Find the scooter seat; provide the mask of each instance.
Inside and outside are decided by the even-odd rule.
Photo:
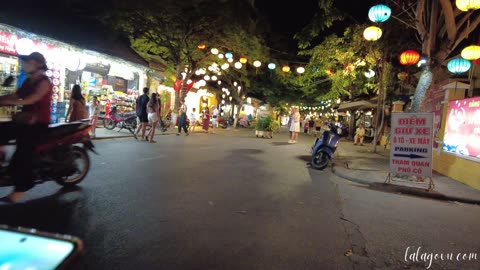
[[[88,124],[87,124],[80,122],[75,122],[71,123],[66,123],[49,125],[49,127],[44,136],[49,138],[54,137],[60,137],[65,135],[70,134],[88,127]]]

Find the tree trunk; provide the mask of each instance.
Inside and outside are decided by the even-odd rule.
[[[428,65],[423,71],[422,73],[419,81],[414,95],[410,112],[416,113],[420,111],[422,104],[423,104],[433,80],[433,73],[430,67]]]
[[[175,91],[175,97],[174,112],[177,113],[180,106],[180,91],[182,91],[183,85],[182,87],[179,91]],[[180,62],[177,62],[176,65],[176,78],[182,78],[181,71],[181,66]],[[174,83],[175,85],[175,82]]]

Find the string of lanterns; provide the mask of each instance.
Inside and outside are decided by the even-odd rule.
[[[236,61],[234,60],[234,56],[232,52],[227,52],[224,54],[220,52],[217,48],[211,48],[210,51],[213,55],[217,55],[219,59],[226,59],[227,63],[225,63],[220,66],[222,70],[226,70],[230,67],[230,63],[232,63],[233,67],[237,69],[242,69],[244,65],[248,64],[248,57],[242,56]],[[289,64],[281,65],[282,72],[287,73],[291,72],[291,68]],[[274,70],[277,68],[277,64],[273,63],[274,62],[269,62],[266,67],[270,70]],[[256,60],[251,63],[256,68],[260,68],[263,64],[260,60]],[[305,72],[305,68],[299,65],[295,70],[298,74],[302,74]],[[196,47],[201,50],[204,50],[208,47],[204,44],[200,44]]]

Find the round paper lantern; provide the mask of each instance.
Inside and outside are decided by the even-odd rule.
[[[225,58],[224,57],[224,55],[222,54],[218,54],[218,57],[221,59]]]
[[[305,68],[301,67],[298,67],[296,71],[298,72],[296,73],[303,74],[305,72]]]
[[[377,23],[383,22],[387,21],[390,17],[392,12],[390,8],[389,7],[385,5],[380,4],[372,7],[370,9],[368,13],[369,18],[372,22]]]
[[[462,58],[466,59],[467,60],[476,60],[480,58],[480,46],[476,45],[471,45],[462,50],[461,54]]]
[[[212,48],[211,51],[211,53],[216,55],[217,54],[219,53],[219,50],[215,48]]]
[[[449,71],[455,74],[460,74],[466,72],[470,69],[471,65],[470,61],[466,60],[462,58],[455,58],[448,62],[447,67]]]
[[[206,45],[204,44],[200,44],[197,46],[199,50],[200,48],[202,50],[206,48]]]
[[[286,65],[282,67],[282,71],[286,73],[290,72],[290,67],[287,65]]]
[[[269,69],[272,70],[276,68],[276,65],[273,63],[269,63],[268,66]]]
[[[226,63],[222,65],[221,68],[223,70],[225,70],[229,68],[229,65],[230,64]]]
[[[233,58],[233,54],[231,52],[227,52],[225,55],[225,58],[229,59]]]
[[[402,81],[408,78],[409,74],[406,72],[401,72],[397,74],[397,78]]]
[[[352,72],[354,69],[355,68],[353,64],[352,63],[348,63],[350,64],[345,65],[346,70],[350,72]]]
[[[480,7],[480,0],[456,0],[456,5],[459,10],[466,12],[479,9]]]
[[[241,64],[243,64],[247,63],[247,58],[243,57],[242,56],[239,60]]]
[[[375,41],[379,39],[382,35],[382,31],[379,27],[373,26],[371,26],[365,29],[363,34],[365,39],[369,41]]]
[[[236,62],[234,65],[235,68],[237,69],[241,69],[242,67],[242,63],[240,62]]]
[[[216,76],[212,76],[211,79],[213,81],[217,81],[218,78]]]
[[[420,55],[417,51],[413,50],[407,50],[401,54],[399,59],[401,64],[404,65],[413,65],[417,63],[420,59]]]
[[[205,81],[207,81],[211,79],[209,75],[205,75],[204,78]]]
[[[257,60],[253,62],[253,65],[258,68],[259,67],[261,66],[261,62]]]

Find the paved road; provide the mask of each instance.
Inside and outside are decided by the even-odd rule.
[[[254,138],[243,131],[219,134],[194,134],[188,137],[160,136],[156,145],[127,139],[100,141],[95,144],[101,155],[92,157],[94,165],[86,180],[75,191],[63,192],[53,183],[41,185],[30,192],[29,203],[11,206],[0,205],[0,223],[23,226],[76,235],[85,240],[86,254],[80,264],[80,269],[403,269],[425,269],[424,263],[404,263],[405,248],[421,246],[431,252],[477,252],[478,260],[467,262],[434,262],[435,269],[480,269],[480,207],[440,202],[369,190],[335,177],[329,173],[310,170],[305,165],[309,143],[287,146],[284,135],[270,140]],[[2,188],[0,196],[8,191]]]

